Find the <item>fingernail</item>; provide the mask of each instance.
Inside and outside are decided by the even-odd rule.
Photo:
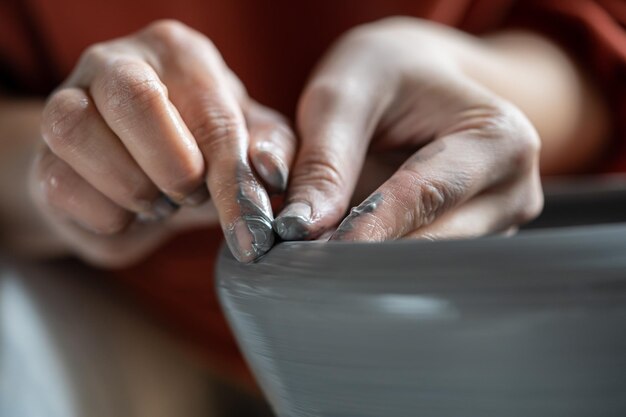
[[[168,217],[178,210],[179,205],[163,194],[158,199],[153,202],[152,207],[152,213],[155,215],[156,219],[163,219]]]
[[[254,166],[261,178],[274,190],[280,192],[281,192],[287,189],[288,170],[285,164],[276,156],[269,152],[261,151],[256,157]]]
[[[301,202],[295,202],[288,205],[274,221],[274,229],[279,236],[284,240],[299,240],[307,238],[310,233],[309,229],[311,224],[311,207],[307,203]]]
[[[253,261],[268,251],[273,246],[274,238],[270,220],[262,216],[243,216],[230,227],[225,232],[226,241],[233,255],[238,261],[248,263]]]
[[[207,200],[210,196],[208,191],[205,185],[201,185],[198,189],[191,194],[184,198],[183,204],[191,206],[195,206],[199,205]]]

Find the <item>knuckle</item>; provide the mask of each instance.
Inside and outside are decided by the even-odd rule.
[[[243,120],[234,113],[219,109],[212,105],[205,107],[202,114],[197,117],[192,117],[193,122],[189,123],[189,129],[201,149],[205,149],[219,153],[224,147],[237,146],[236,142],[232,140],[244,136],[244,125]]]
[[[63,89],[52,96],[46,105],[44,109],[41,129],[43,138],[49,146],[54,152],[62,151],[68,146],[74,148],[80,145],[75,142],[84,136],[76,133],[76,129],[87,119],[89,110],[89,101],[86,94],[77,89]]]
[[[38,163],[36,175],[38,183],[38,198],[36,198],[43,206],[53,208],[67,213],[71,213],[71,207],[76,205],[77,199],[80,200],[82,196],[74,191],[80,188],[82,179],[68,166],[51,153],[45,153]],[[115,234],[120,232],[128,225],[130,218],[130,214],[120,207],[115,207],[105,215],[100,217],[92,224],[85,225],[88,229],[104,235]]]
[[[531,221],[535,219],[541,212],[543,210],[544,200],[542,192],[533,190],[530,194],[518,207],[514,215],[514,224],[523,224]]]
[[[319,149],[314,152],[311,152],[301,157],[291,179],[292,186],[297,188],[299,184],[306,184],[307,187],[312,187],[328,195],[333,195],[338,192],[345,186],[346,182],[344,177],[341,171],[338,167],[340,166],[336,156],[331,151]]]
[[[182,170],[176,176],[171,176],[163,186],[163,190],[166,194],[176,198],[184,198],[185,195],[191,192],[201,184],[204,173],[202,165],[189,162],[191,163],[186,163]]]
[[[151,39],[165,46],[179,46],[181,42],[187,39],[192,32],[191,28],[179,21],[174,19],[162,19],[154,22],[147,26],[144,33]]]
[[[154,65],[164,71],[170,69],[174,69],[178,72],[188,72],[189,62],[189,56],[196,56],[202,59],[220,57],[219,51],[209,38],[181,22],[176,20],[166,19],[157,21],[151,24],[139,34],[140,39],[148,46],[156,59]]]
[[[360,80],[354,77],[342,76],[320,75],[307,86],[299,101],[297,117],[298,126],[306,130],[317,129],[317,125],[319,121],[319,115],[328,115],[356,109],[367,111],[372,98],[372,92],[364,89]]]
[[[141,35],[148,45],[150,45],[162,60],[166,61],[177,62],[181,51],[195,50],[201,53],[206,52],[207,48],[213,52],[217,52],[217,49],[211,41],[205,36],[197,32],[190,27],[179,21],[170,19],[164,19],[152,23],[143,31]]]
[[[385,39],[384,35],[388,32],[388,25],[382,20],[368,23],[356,27],[349,30],[341,37],[340,42],[347,44],[354,48],[365,47],[378,44]]]
[[[59,205],[58,192],[58,179],[53,175],[51,174],[40,180],[40,186],[42,201],[45,205],[52,207],[56,207]]]
[[[414,217],[414,218],[419,220],[419,226],[431,224],[436,218],[445,208],[449,200],[449,196],[446,187],[440,183],[429,181],[419,181],[416,185],[416,191],[418,198],[416,208],[418,211]]]
[[[144,62],[132,59],[118,59],[103,71],[101,90],[104,94],[105,106],[116,115],[122,116],[128,114],[128,110],[132,107],[134,111],[147,111],[153,108],[155,104],[167,98],[167,90],[165,86],[158,78],[152,69]]]
[[[92,45],[85,49],[81,56],[79,66],[85,68],[89,70],[93,70],[107,65],[112,58],[111,50],[108,44],[104,43],[97,43]]]
[[[435,219],[445,211],[456,204],[458,199],[462,196],[465,188],[465,181],[461,176],[453,182],[448,180],[434,179],[425,179],[414,172],[408,170],[398,173],[395,188],[396,199],[400,202],[405,201],[406,206],[405,211],[407,214],[407,223],[410,223],[414,229],[431,224]],[[401,196],[407,192],[406,190],[410,190],[411,198],[407,199]]]
[[[463,121],[448,133],[452,133],[456,130],[468,132],[478,139],[491,141],[498,149],[503,165],[512,171],[522,171],[527,169],[538,162],[541,146],[541,141],[536,131],[530,122],[519,109],[512,104],[501,100],[493,101],[482,105],[478,105],[471,109],[464,112]]]
[[[301,106],[308,107],[306,106],[315,103],[328,103],[333,101],[337,95],[337,90],[333,84],[328,82],[323,82],[317,79],[316,81],[308,85],[302,95],[301,102]]]
[[[57,176],[52,173],[50,173],[40,180],[41,200],[46,206],[58,208],[61,204],[61,200],[59,197],[59,186],[61,179]]]
[[[388,16],[371,23],[372,27],[382,28],[386,29],[390,27],[406,26],[410,25],[414,25],[422,20],[405,16],[397,15],[394,16]]]
[[[532,220],[537,217],[541,210],[538,206],[534,205],[524,205],[516,210],[514,217],[513,224],[519,225],[524,224]]]
[[[488,102],[490,103],[476,105],[463,113],[463,120],[460,125],[454,127],[460,131],[466,131],[474,133],[480,138],[497,141],[502,141],[509,140],[510,132],[514,131],[511,115],[511,109],[499,103]]]
[[[64,169],[64,167],[54,155],[48,154],[42,158],[39,164],[38,171],[39,189],[42,202],[48,206],[58,208],[62,207],[67,193],[66,190],[71,189],[75,182],[75,178],[68,169]]]
[[[312,114],[321,110],[334,106],[340,97],[341,91],[340,87],[334,81],[321,78],[318,78],[307,86],[301,97],[299,105],[299,112],[298,116],[299,122],[302,122],[303,117],[307,114]]]
[[[377,33],[390,40],[397,37],[400,32],[405,33],[411,37],[413,43],[419,43],[421,47],[426,47],[432,43],[433,22],[421,18],[399,15],[394,16],[389,16],[367,24],[363,26],[369,27],[371,32]]]
[[[511,155],[513,165],[520,168],[529,167],[538,160],[540,154],[541,142],[535,130],[533,128],[523,131],[519,131],[514,141],[514,146]]]
[[[399,43],[397,42],[399,30],[410,30],[411,37],[415,40],[422,33],[423,22],[419,19],[402,16],[390,16],[379,20],[363,24],[347,31],[341,38],[341,42],[349,45],[353,48],[374,48],[383,51],[390,48],[394,49],[398,47]]]
[[[538,160],[541,147],[541,141],[536,131],[529,120],[526,117],[518,108],[511,104],[503,103],[495,107],[483,126],[483,130],[490,136],[504,140],[509,151],[509,161],[514,168],[521,169],[528,167]]]
[[[518,109],[514,108],[508,112],[509,121],[508,128],[508,135],[511,139],[511,151],[510,155],[513,166],[521,169],[531,166],[538,161],[541,148],[541,141],[537,132],[528,119]]]
[[[249,99],[247,90],[244,84],[228,67],[224,65],[223,69],[226,74],[227,79],[227,83],[236,98],[238,102],[253,102]],[[268,109],[268,112],[273,112],[273,110]]]

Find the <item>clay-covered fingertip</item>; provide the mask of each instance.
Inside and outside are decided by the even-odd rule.
[[[239,262],[246,263],[250,263],[255,261],[270,250],[274,243],[274,235],[270,220],[257,216],[241,218],[225,231],[225,240],[232,254]]]
[[[303,240],[308,238],[310,234],[308,227],[308,222],[304,219],[300,217],[284,216],[285,217],[280,217],[274,220],[274,229],[281,239],[288,241],[295,240]]]
[[[271,152],[262,151],[255,156],[252,161],[255,169],[263,181],[272,191],[279,192],[283,192],[287,189],[288,175],[288,170],[286,165],[276,156],[270,153]]]
[[[311,234],[311,217],[312,211],[311,207],[307,202],[301,201],[296,201],[287,205],[283,211],[276,218],[273,223],[274,231],[284,240],[304,240],[309,238]]]

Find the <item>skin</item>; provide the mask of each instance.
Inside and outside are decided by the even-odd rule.
[[[172,216],[180,206],[197,206],[203,204],[210,195],[230,248],[240,261],[249,262],[265,253],[273,244],[272,213],[266,189],[283,191],[295,148],[294,136],[284,118],[248,98],[241,84],[225,65],[216,49],[206,37],[179,23],[164,21],[155,23],[139,33],[89,48],[67,80],[51,95],[43,111],[42,136],[47,146],[42,148],[34,168],[35,198],[52,223],[64,223],[55,227],[76,250],[81,250],[82,237],[74,237],[87,231],[97,235],[143,234],[160,226],[156,223]],[[267,149],[277,149],[270,156]]]
[[[344,219],[330,240],[351,241],[380,241],[402,238],[457,238],[504,232],[535,217],[543,207],[539,165],[545,173],[572,173],[596,159],[604,146],[602,138],[607,137],[605,111],[596,94],[568,58],[552,44],[534,34],[512,32],[480,40],[445,27],[415,19],[394,18],[359,27],[339,40],[319,65],[303,93],[298,108],[298,126],[301,145],[291,176],[286,208],[275,219],[275,230],[285,240],[314,239],[339,224],[355,191],[363,193],[357,182],[362,171],[368,174],[370,196]],[[367,156],[373,161],[363,169]],[[576,120],[583,113],[589,117]],[[540,159],[542,141],[545,149]]]
[[[251,99],[208,38],[177,22],[160,21],[135,34],[88,48],[70,77],[43,103],[4,99],[0,104],[0,158],[11,174],[0,177],[4,198],[0,204],[4,246],[37,257],[74,253],[89,262],[108,267],[124,266],[143,258],[170,236],[185,229],[220,223],[234,256],[246,263],[261,257],[273,245],[272,227],[283,240],[312,239],[333,233],[331,239],[343,241],[378,241],[390,239],[467,237],[505,231],[536,216],[542,205],[540,169],[547,174],[582,172],[599,157],[608,136],[607,110],[590,81],[558,47],[540,36],[523,32],[503,32],[488,38],[477,38],[419,19],[393,18],[358,27],[341,37],[320,62],[301,95],[296,123],[299,142],[298,154],[294,135],[284,117]],[[286,190],[286,206],[274,221],[267,194]],[[42,139],[32,127],[40,123]],[[343,219],[352,201],[357,206]]]

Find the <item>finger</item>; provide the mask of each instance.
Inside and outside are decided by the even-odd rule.
[[[163,223],[165,226],[173,231],[190,230],[209,227],[214,227],[219,225],[218,215],[215,207],[212,201],[209,200],[197,206],[184,206],[165,222]]]
[[[500,141],[479,139],[473,136],[481,134],[473,131],[461,131],[430,143],[415,154],[384,184],[360,205],[352,210],[333,235],[332,240],[380,241],[398,238],[432,223],[450,209],[468,200],[480,192],[508,179],[511,175],[530,170],[532,158],[515,161],[511,155],[504,155]]]
[[[51,150],[96,189],[116,203],[130,211],[146,215],[159,214],[164,215],[171,212],[171,206],[159,199],[160,192],[157,188],[141,169],[117,137],[109,128],[99,114],[93,103],[84,90],[76,88],[68,88],[59,91],[51,97],[44,110],[43,137]]]
[[[286,190],[290,167],[293,161],[296,150],[296,140],[293,132],[285,118],[278,113],[266,107],[251,101],[246,110],[246,119],[248,126],[250,138],[250,144],[249,157],[256,172],[268,188],[272,192],[280,193]]]
[[[296,138],[287,120],[279,113],[250,99],[246,91],[245,87],[232,71],[226,68],[227,77],[233,93],[244,110],[244,114],[247,123],[250,139],[249,158],[255,170],[269,191],[276,193],[282,193],[286,189],[289,173],[289,169],[293,161],[296,150]]]
[[[392,85],[382,85],[388,81],[388,77],[380,77],[373,70],[371,74],[350,74],[331,66],[308,86],[299,103],[298,116],[298,125],[301,143],[291,174],[286,206],[275,221],[275,230],[284,240],[313,239],[338,223],[347,207],[364,160],[368,145],[378,120],[391,98]]]
[[[227,242],[234,256],[242,262],[251,262],[269,250],[274,242],[272,227],[273,218],[268,195],[261,183],[255,175],[248,159],[248,151],[250,142],[245,119],[240,105],[233,91],[229,88],[228,75],[224,64],[212,45],[204,38],[198,37],[191,41],[189,37],[180,37],[177,28],[169,28],[160,34],[154,34],[148,42],[170,45],[163,51],[178,52],[174,55],[164,54],[161,58],[161,76],[169,89],[171,99],[189,128],[206,162],[207,169],[206,179],[211,196],[217,210]]]
[[[508,236],[516,230],[518,225],[522,225],[535,218],[540,212],[543,205],[543,201],[540,182],[535,179],[530,185],[525,181],[520,181],[514,186],[499,187],[479,195],[462,205],[444,214],[432,224],[408,233],[403,238],[436,240],[449,239],[472,238],[490,234],[501,233]]]
[[[122,142],[137,163],[157,187],[177,203],[195,202],[185,200],[202,185],[205,168],[202,155],[192,135],[173,104],[169,101],[167,90],[152,67],[145,62],[135,58],[120,57],[96,73],[95,77],[90,87],[90,93],[100,113],[107,124]]]
[[[132,220],[134,216],[129,212],[120,207],[94,188],[81,177],[66,163],[48,151],[44,151],[37,165],[37,176],[40,188],[40,195],[43,203],[52,208],[63,217],[67,217],[90,231],[100,234],[113,234],[121,232]]]

